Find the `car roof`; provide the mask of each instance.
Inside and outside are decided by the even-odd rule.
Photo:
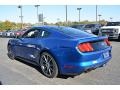
[[[50,31],[57,31],[58,29],[65,28],[65,26],[61,26],[49,25],[45,25],[41,26],[35,26],[32,28],[39,28],[44,29]]]
[[[86,32],[76,29],[70,27],[60,26],[52,26],[46,25],[48,26],[38,26],[33,28],[38,28],[45,29],[45,30],[56,34],[54,34],[55,36],[58,35],[58,36],[61,35],[67,37],[75,38],[79,37],[83,37],[81,38],[86,37],[90,37],[95,35],[91,34],[90,34]],[[76,33],[76,31],[78,32],[80,33]]]

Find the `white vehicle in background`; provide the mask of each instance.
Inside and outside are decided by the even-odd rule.
[[[101,35],[104,36],[108,36],[109,39],[115,39],[120,40],[120,22],[108,22],[106,26],[101,27],[100,32]]]

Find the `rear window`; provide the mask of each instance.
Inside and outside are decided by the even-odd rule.
[[[77,36],[81,37],[85,37],[93,35],[93,34],[88,33],[81,30],[76,29],[67,27],[62,28],[61,26],[58,30],[63,33],[70,36],[74,36],[77,37]]]

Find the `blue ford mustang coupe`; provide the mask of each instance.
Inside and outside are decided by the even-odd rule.
[[[108,37],[99,37],[95,35],[85,32],[84,31],[68,27],[60,26],[39,26],[37,27],[33,27],[25,32],[21,37],[10,39],[8,43],[8,57],[12,59],[19,58],[33,64],[40,66],[40,68],[43,74],[48,77],[51,78],[55,77],[59,74],[60,75],[77,75],[83,72],[100,67],[104,66],[111,58],[111,48],[110,43],[107,38]]]

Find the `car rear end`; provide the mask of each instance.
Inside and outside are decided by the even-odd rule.
[[[78,43],[76,45],[75,49],[70,48],[72,49],[71,50],[70,54],[65,54],[69,56],[66,56],[66,60],[65,60],[62,68],[62,72],[63,74],[74,75],[80,74],[80,73],[88,71],[94,69],[104,66],[111,58],[112,57],[111,52],[111,48],[112,48],[109,41],[108,41],[107,37],[93,37],[95,38],[90,38],[79,40],[78,39]]]
[[[49,40],[50,45],[51,43],[53,47],[55,45],[57,47],[55,47],[50,51],[52,52],[54,56],[57,61],[60,72],[60,74],[69,75],[76,75],[86,71],[100,67],[106,64],[111,58],[112,57],[111,52],[111,48],[112,48],[108,39],[106,36],[102,36],[100,37],[93,34],[87,33],[77,29],[66,27],[57,27],[55,28],[51,28],[55,30],[57,28],[56,32],[60,33],[60,35],[54,34],[54,39],[55,41],[50,42],[51,40]],[[53,42],[55,42],[55,44],[53,44]]]

